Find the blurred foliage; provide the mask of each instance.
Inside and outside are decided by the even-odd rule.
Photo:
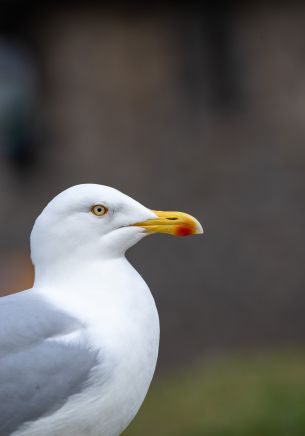
[[[305,354],[289,352],[228,357],[212,359],[194,368],[167,376],[154,381],[146,401],[138,415],[123,436],[148,436],[152,435],[201,436],[305,436]]]

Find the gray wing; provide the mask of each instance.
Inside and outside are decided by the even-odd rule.
[[[6,436],[10,434],[23,424],[49,414],[62,407],[70,396],[80,392],[86,387],[90,372],[98,364],[98,352],[80,344],[67,344],[53,339],[57,337],[77,330],[83,327],[79,321],[53,307],[41,297],[33,296],[29,290],[15,295],[0,298],[0,436]]]

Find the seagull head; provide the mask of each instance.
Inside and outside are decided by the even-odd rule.
[[[35,222],[31,236],[31,254],[34,265],[45,263],[74,260],[90,260],[98,258],[112,258],[124,255],[125,251],[147,235],[154,233],[167,233],[172,235],[183,236],[203,233],[202,228],[199,222],[190,215],[180,212],[170,212],[151,210],[128,196],[113,188],[106,186],[94,184],[82,184],[70,188],[57,195],[45,208]]]

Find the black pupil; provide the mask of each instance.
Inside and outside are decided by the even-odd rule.
[[[97,210],[98,212],[102,212],[102,208],[98,207],[100,208],[97,208]]]

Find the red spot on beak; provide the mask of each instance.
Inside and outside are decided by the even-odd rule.
[[[192,229],[189,227],[181,225],[182,226],[178,226],[175,233],[178,236],[187,236],[192,234]]]

